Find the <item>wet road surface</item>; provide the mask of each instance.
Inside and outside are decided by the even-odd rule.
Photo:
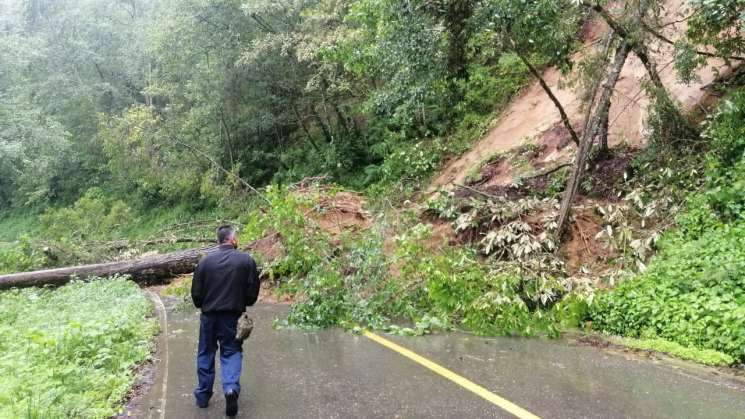
[[[389,340],[479,385],[541,418],[745,418],[745,386],[740,382],[720,377],[707,370],[609,352],[595,347],[573,345],[563,340],[506,338],[483,338],[454,333],[422,337],[384,336]],[[448,379],[365,337],[335,329],[312,332],[272,329],[273,320],[284,316],[287,306],[260,304],[251,311],[257,327],[245,345],[239,418],[509,418],[513,415]],[[132,416],[158,418],[224,418],[224,403],[218,371],[214,395],[207,410],[195,407],[192,393],[195,383],[195,356],[198,332],[198,313],[168,311],[167,342],[161,342],[160,347],[167,346],[168,356],[159,355],[160,368],[150,391],[133,407]]]

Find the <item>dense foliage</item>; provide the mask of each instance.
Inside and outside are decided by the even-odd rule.
[[[123,278],[95,280],[89,283],[75,282],[55,290],[47,289],[31,289],[7,291],[0,294],[0,314],[4,320],[0,324],[0,346],[2,353],[0,360],[0,417],[109,417],[117,413],[134,380],[133,368],[148,358],[152,347],[151,338],[157,330],[157,323],[151,319],[152,305],[147,297],[134,283]]]
[[[0,154],[0,210],[25,205],[70,204],[92,186],[101,187],[114,197],[134,197],[144,207],[199,201],[202,206],[215,206],[227,195],[242,193],[246,185],[236,175],[255,185],[286,181],[312,175],[325,175],[336,181],[359,187],[381,182],[389,185],[404,178],[414,181],[431,172],[448,152],[457,151],[480,134],[493,112],[518,91],[526,79],[525,66],[491,39],[489,9],[475,1],[403,2],[384,0],[325,0],[289,2],[224,0],[33,0],[7,0],[0,4],[2,15],[0,79]]]
[[[660,253],[653,258],[646,271],[609,292],[599,295],[592,310],[593,328],[634,337],[662,337],[687,346],[719,350],[741,361],[745,360],[745,209],[743,205],[745,178],[745,91],[739,90],[723,101],[709,121],[706,133],[710,149],[707,159],[705,191],[689,195],[686,208],[678,217],[679,230],[669,233],[660,244]]]
[[[420,223],[414,213],[402,214],[401,218],[382,225],[380,232],[351,230],[337,237],[320,227],[318,221],[307,215],[312,208],[318,208],[319,189],[302,192],[272,188],[268,195],[273,211],[256,211],[246,218],[244,232],[246,239],[272,237],[284,248],[281,256],[264,265],[269,278],[281,279],[280,292],[292,295],[296,300],[286,321],[287,325],[301,327],[325,327],[335,325],[350,328],[372,327],[400,333],[417,334],[429,332],[433,328],[463,328],[479,334],[528,335],[557,332],[554,315],[549,309],[557,295],[565,291],[561,283],[543,276],[526,274],[519,265],[508,263],[484,263],[476,251],[466,246],[444,246],[433,234],[432,225]],[[399,232],[394,238],[384,238],[394,231]]]
[[[559,323],[578,324],[589,309],[597,329],[653,340],[660,336],[686,346],[715,349],[743,360],[743,227],[745,223],[744,92],[733,94],[710,119],[702,138],[668,95],[649,56],[649,44],[675,44],[675,66],[682,81],[689,81],[712,54],[731,62],[743,61],[743,0],[688,0],[680,16],[687,28],[676,41],[666,38],[663,1],[467,0],[0,0],[0,255],[0,273],[83,262],[130,258],[150,249],[166,250],[211,240],[205,233],[224,220],[243,227],[244,240],[276,238],[283,255],[266,263],[267,275],[296,300],[286,323],[302,327],[376,327],[404,333],[425,333],[428,329],[462,327],[481,334],[557,334]],[[599,95],[614,50],[632,52],[645,64],[652,104],[649,120],[650,148],[634,161],[635,190],[612,190],[623,202],[606,202],[595,211],[604,225],[596,238],[607,244],[612,274],[594,279],[586,269],[572,275],[556,252],[562,240],[554,201],[578,171],[558,171],[547,177],[548,187],[540,188],[535,178],[518,179],[519,198],[482,195],[456,206],[453,192],[414,211],[401,196],[412,199],[448,156],[462,151],[483,134],[500,110],[545,66],[557,67],[587,103]],[[349,188],[364,192],[380,210],[371,228],[330,235],[309,214],[323,207],[320,199]],[[456,235],[471,236],[460,243],[440,246],[427,217],[433,214],[453,224]],[[603,20],[614,29],[595,45],[580,47],[587,17]],[[676,212],[687,194],[684,211],[676,218],[679,230],[658,241],[666,214]],[[293,182],[310,176],[332,186],[299,193]],[[593,301],[593,284],[634,276]],[[699,165],[683,174],[676,164],[678,148]],[[593,177],[582,181],[582,192],[593,198]],[[571,121],[564,117],[565,128],[580,142]],[[33,298],[24,290],[1,298]],[[696,153],[706,150],[705,171]],[[662,252],[648,263],[657,246]]]

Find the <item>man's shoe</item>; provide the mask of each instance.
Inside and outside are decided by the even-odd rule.
[[[197,401],[196,404],[197,407],[202,408],[207,408],[209,402],[201,402]]]
[[[226,402],[226,416],[231,417],[236,416],[238,411],[238,394],[234,390],[230,390],[225,394]]]

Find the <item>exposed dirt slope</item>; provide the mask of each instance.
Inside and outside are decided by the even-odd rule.
[[[450,187],[455,183],[462,183],[471,170],[496,153],[514,148],[526,140],[531,140],[556,126],[561,121],[558,111],[536,81],[520,95],[506,108],[497,124],[467,152],[449,162],[435,179],[430,189]],[[644,121],[649,101],[642,86],[646,73],[640,61],[632,54],[626,62],[615,92],[610,113],[609,142],[611,146],[624,142],[639,146],[645,139]],[[686,85],[677,82],[672,63],[672,48],[667,45],[657,46],[654,56],[664,84],[685,109],[690,109],[702,100],[706,93],[704,87],[714,81],[715,75],[711,68],[702,69],[699,73],[699,80]],[[565,108],[574,126],[580,126],[584,116],[580,97],[570,88],[559,88],[561,76],[557,70],[550,68],[545,71],[543,76]],[[604,24],[593,22],[587,30],[584,48],[578,53],[577,59],[607,32]],[[667,1],[667,21],[675,21],[677,12],[681,9],[681,0]],[[681,24],[668,26],[667,37],[675,38],[683,29]],[[709,64],[720,66],[722,64],[713,62]]]
[[[304,214],[308,223],[308,228],[319,230],[330,237],[333,243],[338,244],[342,236],[347,232],[371,229],[372,221],[369,214],[364,208],[366,203],[363,197],[355,193],[345,191],[336,193],[323,186],[318,187],[308,186],[302,183],[290,192],[298,196],[318,194],[316,206],[305,208]],[[268,266],[286,256],[286,251],[282,241],[283,237],[277,231],[269,233],[264,237],[248,244],[244,249],[251,252],[258,257],[261,263]]]

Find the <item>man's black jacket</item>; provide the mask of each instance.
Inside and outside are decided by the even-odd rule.
[[[227,244],[219,246],[218,250],[203,257],[199,263],[194,273],[191,291],[193,302],[203,313],[218,312],[244,312],[246,306],[252,305],[257,301],[260,285],[256,264],[249,254],[235,250],[231,245]]]

